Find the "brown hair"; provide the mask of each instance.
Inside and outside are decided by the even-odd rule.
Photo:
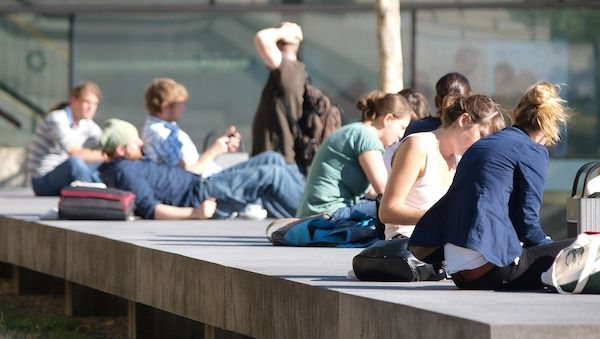
[[[89,81],[83,81],[79,83],[76,86],[70,90],[70,97],[73,97],[79,99],[84,92],[90,92],[93,94],[100,100],[102,95],[99,86],[93,82]]]
[[[147,109],[151,114],[160,113],[164,107],[177,102],[187,101],[189,95],[187,90],[184,86],[169,78],[156,78],[145,90],[145,104]]]
[[[426,99],[424,95],[412,88],[408,88],[401,90],[398,94],[404,97],[412,108],[416,114],[416,118],[421,119],[430,116],[430,112],[428,104]]]
[[[449,95],[444,99],[443,106],[446,107],[441,117],[442,122],[442,126],[447,127],[454,123],[462,114],[467,113],[473,123],[487,127],[490,133],[494,133],[506,127],[508,118],[504,109],[490,97],[483,95],[460,96],[456,95]]]
[[[362,112],[362,116],[361,121],[365,122],[374,120],[381,116],[390,113],[394,115],[394,117],[399,118],[407,114],[411,116],[411,120],[415,119],[416,115],[412,108],[404,97],[397,94],[384,94],[383,92],[375,90],[358,99],[356,104],[357,108]]]
[[[561,126],[565,125],[569,117],[564,106],[565,100],[560,98],[560,87],[556,84],[542,82],[533,85],[529,87],[519,101],[512,114],[515,124],[522,126],[527,131],[541,131],[548,141],[547,145],[554,145],[560,141],[560,134]]]
[[[439,79],[435,86],[436,90],[435,104],[437,109],[437,115],[441,117],[446,107],[443,105],[445,97],[449,95],[456,95],[469,96],[471,93],[471,88],[470,84],[468,80],[465,76],[460,73],[455,72],[451,72],[446,74]]]

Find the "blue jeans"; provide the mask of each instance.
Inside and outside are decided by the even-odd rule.
[[[61,189],[66,186],[70,185],[71,182],[77,180],[88,182],[102,182],[96,169],[99,164],[88,164],[79,158],[75,157],[70,157],[53,170],[42,176],[32,179],[32,186],[34,191],[37,196],[56,196],[60,195]]]
[[[234,212],[240,211],[248,204],[261,204],[270,217],[278,218],[293,217],[299,205],[304,188],[304,178],[295,164],[288,164],[279,153],[269,151],[258,154],[246,161],[211,176],[204,181],[201,197],[202,201],[209,197],[217,198],[217,211],[214,218],[226,218]]]
[[[349,219],[354,211],[358,211],[374,218],[377,218],[376,200],[361,199],[357,204],[345,207],[340,208],[334,212],[331,216],[331,220]]]

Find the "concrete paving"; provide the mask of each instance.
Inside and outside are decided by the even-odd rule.
[[[0,214],[9,217],[0,222],[0,246],[12,247],[7,238],[17,231],[25,233],[28,226],[36,228],[35,235],[40,241],[30,247],[43,247],[43,237],[55,237],[57,243],[66,243],[65,259],[58,258],[58,263],[39,264],[40,270],[55,270],[55,275],[222,328],[256,337],[336,337],[340,338],[429,337],[543,338],[560,337],[595,338],[600,331],[600,295],[561,295],[545,292],[460,291],[451,282],[385,283],[352,281],[346,278],[352,259],[362,249],[274,247],[265,238],[265,229],[269,221],[228,220],[218,221],[158,221],[138,220],[129,222],[91,221],[39,220],[40,214],[57,205],[57,198],[35,198],[26,190],[0,190]],[[19,265],[27,261],[16,247],[0,251],[0,260]],[[193,298],[196,293],[198,300],[211,303],[218,311],[216,315],[196,305],[181,306],[182,299]],[[103,257],[94,270],[89,270],[89,259]],[[110,273],[120,276],[121,281],[105,281]],[[61,249],[49,248],[50,256],[61,256]],[[77,262],[89,253],[95,253],[85,260],[86,268]],[[61,276],[61,259],[65,262],[65,274]],[[117,274],[124,271],[136,271],[135,275]],[[38,224],[43,224],[44,235],[37,230]],[[38,265],[39,258],[28,261],[34,266]],[[174,276],[187,276],[177,280]]]

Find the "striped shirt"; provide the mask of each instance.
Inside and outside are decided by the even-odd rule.
[[[100,127],[92,120],[86,119],[82,119],[77,123],[74,122],[73,115],[70,107],[68,105],[66,108],[48,113],[42,122],[38,124],[29,149],[27,168],[29,173],[32,178],[36,178],[44,175],[51,171],[66,160],[69,156],[68,150],[72,148],[98,148],[102,132]]]
[[[145,157],[160,164],[167,164],[171,166],[177,166],[182,161],[189,165],[195,164],[199,158],[199,153],[195,145],[188,134],[179,128],[177,122],[171,122],[160,119],[154,116],[148,116],[142,130],[143,149]],[[202,176],[207,177],[222,170],[222,167],[212,161],[206,166]]]

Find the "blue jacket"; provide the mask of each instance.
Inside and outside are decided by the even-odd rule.
[[[423,132],[427,132],[432,131],[438,129],[441,125],[441,119],[437,117],[433,117],[429,116],[429,117],[424,118],[410,122],[404,133],[403,138],[405,138],[409,135],[414,133]]]
[[[156,205],[160,203],[170,205],[182,207],[197,207],[203,199],[204,191],[203,179],[178,167],[159,164],[147,159],[136,161],[120,158],[104,164],[99,167],[102,179],[108,186],[130,191],[136,195],[136,206],[135,213],[145,219],[153,219]]]
[[[460,161],[453,182],[446,195],[435,204],[417,224],[408,246],[439,247],[449,243],[474,250],[482,254],[485,259],[497,266],[504,267],[510,265],[522,252],[521,241],[526,246],[533,246],[550,242],[540,227],[539,213],[548,163],[548,152],[545,146],[533,142],[525,132],[517,127],[510,127],[488,137],[482,139],[469,148]]]

